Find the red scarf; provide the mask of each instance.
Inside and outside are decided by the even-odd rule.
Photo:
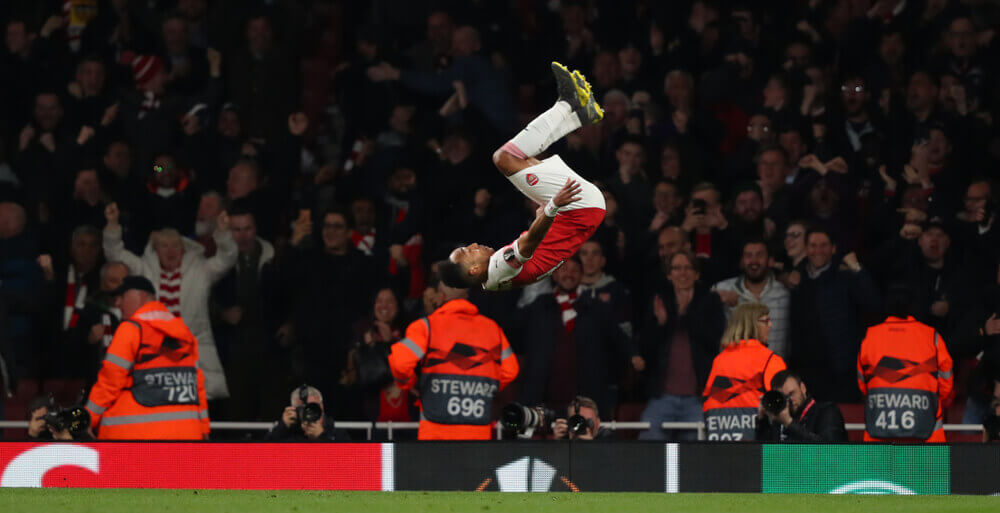
[[[366,256],[371,256],[375,242],[375,230],[372,230],[368,233],[363,235],[356,230],[352,230],[351,233],[352,242],[355,248],[363,252]]]
[[[64,309],[63,324],[63,330],[65,330],[76,327],[79,317],[79,311],[83,309],[87,294],[87,288],[85,284],[80,284],[78,288],[76,281],[76,273],[72,263],[68,269],[67,284]]]
[[[179,269],[173,272],[161,271],[159,286],[158,301],[164,305],[174,316],[181,317],[180,311],[181,285],[181,273]]]
[[[160,98],[151,91],[146,91],[143,96],[143,100],[140,106],[140,111],[138,114],[138,119],[143,119],[148,113],[159,109],[160,105]]]
[[[567,332],[572,333],[575,327],[575,320],[577,313],[573,307],[573,303],[576,299],[578,294],[574,291],[569,293],[559,292],[556,293],[555,298],[560,308],[562,321]]]

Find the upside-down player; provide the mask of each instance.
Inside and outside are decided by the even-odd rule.
[[[547,277],[586,242],[602,222],[605,215],[605,201],[600,190],[577,174],[556,155],[542,161],[533,158],[555,142],[581,126],[583,122],[596,123],[603,118],[603,111],[592,96],[590,86],[579,71],[571,72],[561,64],[553,62],[552,69],[558,85],[559,97],[554,106],[536,118],[524,129],[494,153],[493,160],[498,170],[524,194],[540,205],[533,223],[518,239],[498,251],[478,244],[458,248],[451,253],[448,264],[439,266],[440,278],[451,288],[465,288],[480,285],[487,290],[496,291],[525,286]]]

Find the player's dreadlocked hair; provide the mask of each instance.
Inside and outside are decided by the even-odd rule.
[[[467,289],[472,285],[466,273],[460,264],[448,260],[444,260],[438,264],[437,272],[441,281],[448,287],[459,289]]]

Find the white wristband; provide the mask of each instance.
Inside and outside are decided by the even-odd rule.
[[[553,218],[557,215],[559,211],[559,207],[555,206],[551,198],[548,203],[544,207],[544,211],[546,216]]]

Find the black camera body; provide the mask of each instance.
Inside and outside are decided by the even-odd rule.
[[[53,431],[68,431],[71,435],[75,435],[83,433],[90,427],[90,416],[86,409],[78,405],[64,408],[58,407],[53,404],[44,418],[46,425]]]
[[[580,415],[580,405],[579,401],[575,401],[572,403],[573,413],[567,420],[568,432],[569,438],[574,438],[586,433],[594,427],[593,421]]]
[[[503,408],[501,416],[501,422],[504,429],[520,434],[523,434],[531,430],[547,431],[557,415],[554,411],[543,406],[529,407],[524,406],[518,403],[511,403]]]
[[[775,389],[764,393],[761,399],[761,403],[764,410],[769,413],[776,416],[780,414],[786,407],[791,407],[789,399],[785,395]]]
[[[695,198],[690,201],[695,214],[706,214],[707,204],[706,200],[699,198]]]
[[[68,431],[75,438],[87,432],[91,425],[91,420],[89,412],[82,405],[86,397],[86,390],[80,390],[76,403],[70,406],[64,407],[58,405],[50,393],[48,397],[47,412],[43,419],[47,427],[53,432]]]
[[[299,389],[299,397],[301,404],[296,407],[296,412],[297,420],[300,425],[306,422],[317,422],[322,418],[323,414],[322,408],[319,404],[307,402],[309,385],[303,384]]]

